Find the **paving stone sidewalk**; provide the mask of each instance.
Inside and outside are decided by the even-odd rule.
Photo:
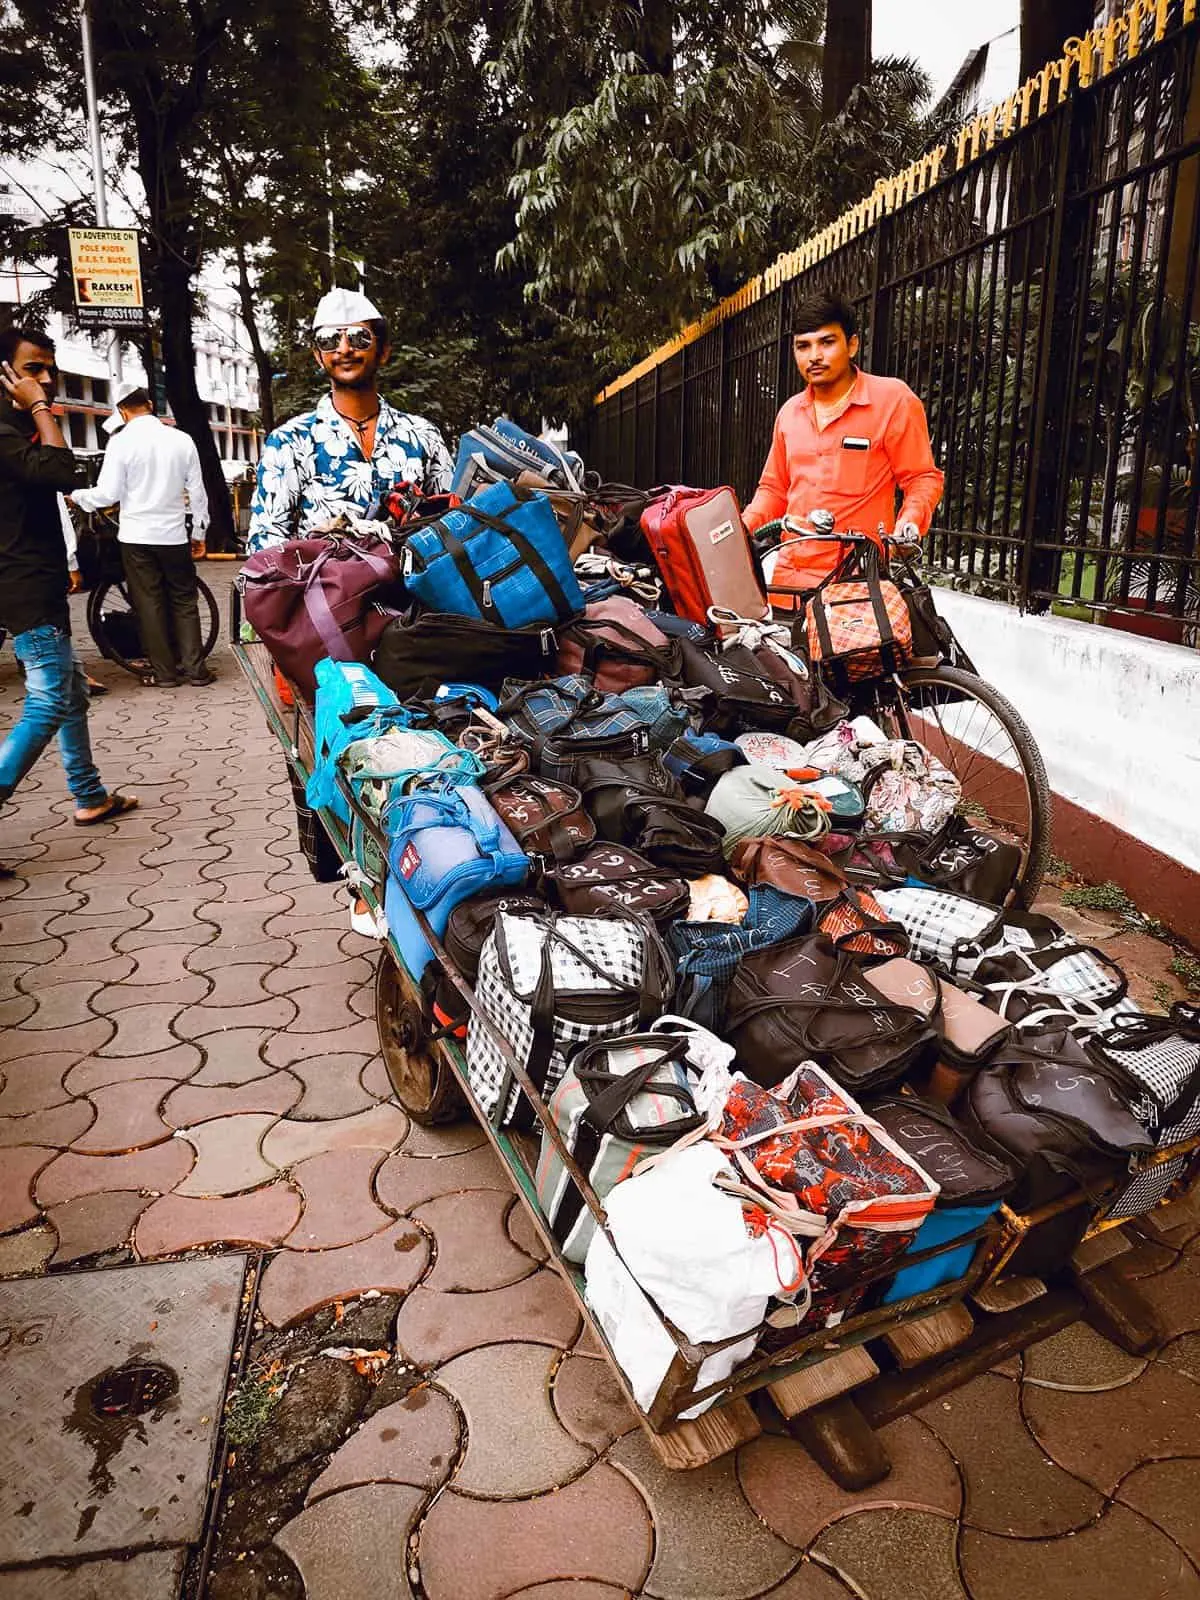
[[[0,857],[20,865],[0,894],[0,1277],[30,1275],[229,1248],[261,1254],[254,1356],[291,1374],[282,1402],[330,1419],[299,1460],[270,1429],[232,1470],[225,1528],[215,1548],[211,1594],[337,1600],[423,1596],[430,1600],[847,1600],[1090,1600],[1101,1591],[1133,1600],[1200,1598],[1200,1207],[1163,1216],[1122,1260],[1159,1309],[1168,1339],[1150,1359],[1134,1360],[1079,1325],[884,1431],[893,1475],[861,1496],[837,1491],[791,1439],[771,1433],[698,1473],[671,1474],[658,1467],[479,1131],[469,1122],[435,1134],[411,1125],[388,1091],[373,1018],[373,947],[348,931],[343,895],[313,883],[297,850],[284,763],[227,652],[217,654],[220,683],[208,690],[147,691],[91,654],[111,693],[93,705],[93,737],[105,781],[137,792],[141,808],[118,824],[76,829],[57,756],[46,756],[0,820]],[[1134,991],[1148,998],[1170,952],[1101,916],[1076,921],[1135,973]],[[393,1353],[381,1384],[322,1351],[369,1340]],[[0,728],[10,720],[20,688],[10,653],[0,659]],[[55,1594],[136,1594],[111,1561],[92,1587]],[[34,1592],[0,1569],[0,1599]],[[230,568],[210,564],[204,575],[224,595]]]

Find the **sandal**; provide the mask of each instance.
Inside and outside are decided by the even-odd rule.
[[[103,810],[93,816],[85,818],[74,817],[75,826],[87,827],[114,820],[137,807],[138,801],[136,797],[123,795],[117,790],[109,795]]]

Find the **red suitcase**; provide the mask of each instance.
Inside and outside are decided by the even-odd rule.
[[[706,624],[710,605],[728,608],[740,616],[756,619],[768,615],[768,606],[755,571],[748,540],[734,493],[729,487],[704,490],[675,485],[667,495],[647,506],[639,520],[678,615]]]

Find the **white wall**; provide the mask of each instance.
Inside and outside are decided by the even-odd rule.
[[[1193,870],[1200,871],[1200,653],[1091,624],[1050,616],[1022,616],[1010,606],[939,588],[934,591],[937,605],[978,667],[1017,707],[1039,743],[1053,790]]]

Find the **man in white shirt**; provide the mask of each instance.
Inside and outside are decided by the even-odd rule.
[[[202,687],[214,681],[203,661],[196,578],[186,519],[190,511],[196,542],[201,542],[208,523],[208,506],[197,449],[190,436],[156,418],[147,390],[132,384],[119,385],[114,398],[123,425],[108,447],[95,488],[74,490],[70,498],[84,511],[120,504],[119,533],[125,577],[152,672],[141,681],[149,687],[174,688],[180,683],[176,662],[186,683]]]

